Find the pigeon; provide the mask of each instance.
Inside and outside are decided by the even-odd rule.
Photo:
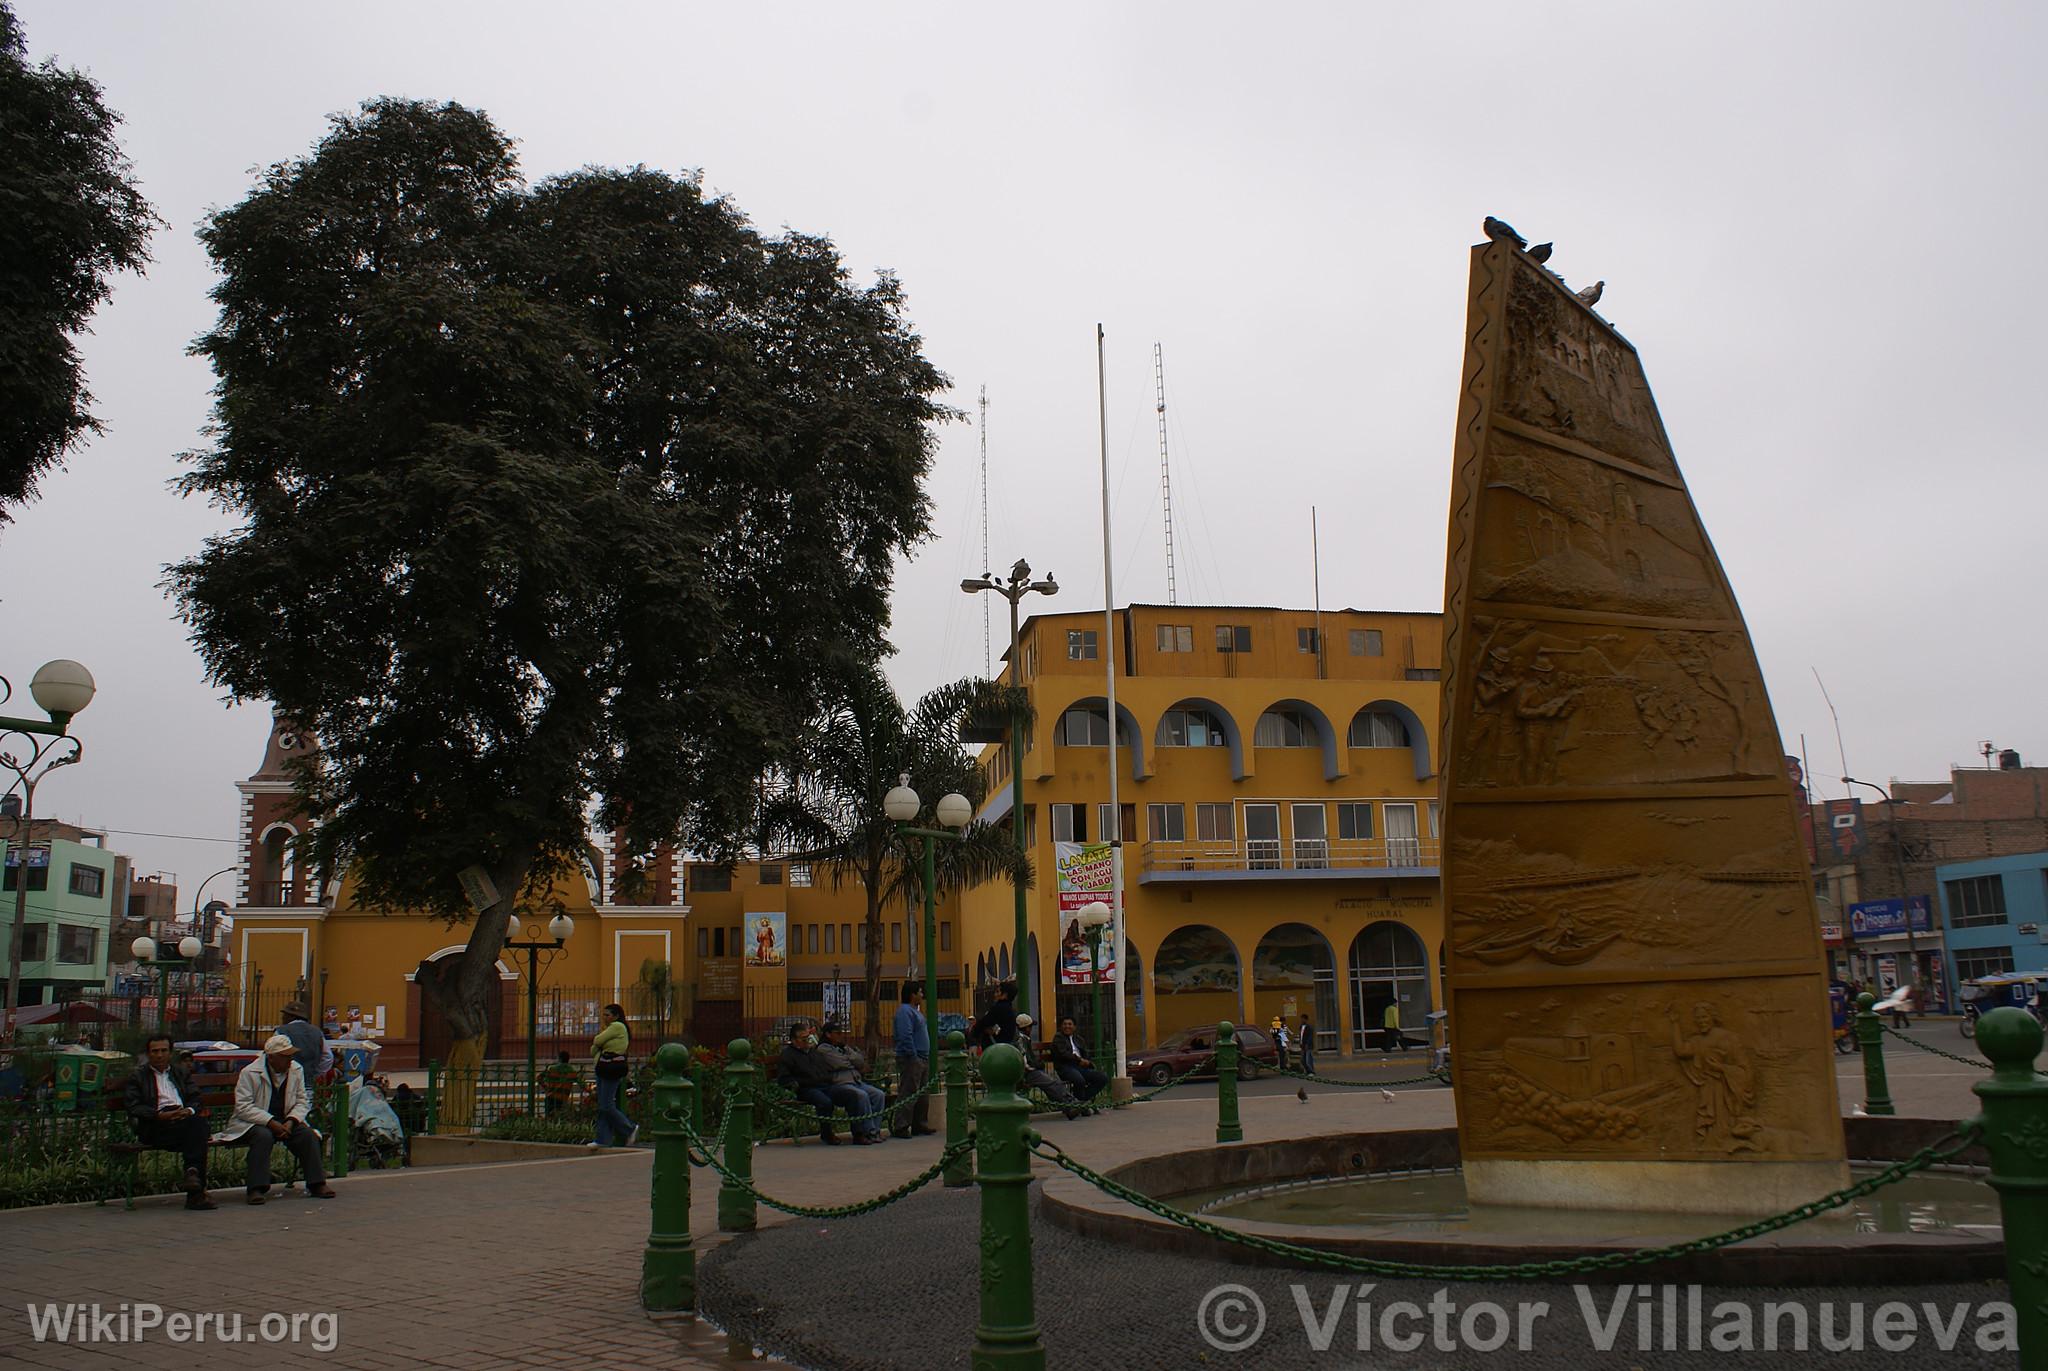
[[[1298,1088],[1297,1094],[1297,1099],[1304,1104],[1308,1103],[1309,1097],[1305,1087]]]
[[[1597,303],[1601,297],[1604,289],[1604,280],[1599,280],[1589,287],[1579,290],[1576,294],[1576,298],[1589,307]]]
[[[1510,240],[1518,247],[1525,246],[1525,240],[1512,226],[1490,215],[1483,220],[1483,230],[1489,238],[1497,239],[1504,238]]]
[[[1389,1102],[1394,1102],[1396,1098],[1393,1092],[1382,1088],[1380,1093],[1384,1101]]]
[[[1874,1003],[1871,1008],[1871,1013],[1880,1014],[1896,1009],[1906,1002],[1909,997],[1909,989],[1903,986],[1893,991],[1888,997]]]
[[[1547,262],[1553,252],[1553,243],[1546,242],[1534,246],[1528,249],[1527,256],[1533,261],[1539,264]]]

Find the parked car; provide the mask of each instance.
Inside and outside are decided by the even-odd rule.
[[[1164,1084],[1207,1060],[1215,1050],[1216,1026],[1212,1024],[1188,1028],[1174,1034],[1156,1046],[1133,1052],[1128,1059],[1127,1068],[1130,1079],[1156,1086]],[[1238,1026],[1234,1033],[1239,1046],[1238,1073],[1241,1079],[1255,1079],[1263,1068],[1279,1065],[1277,1045],[1267,1031],[1253,1026]],[[1198,1074],[1206,1076],[1215,1074],[1212,1062]]]

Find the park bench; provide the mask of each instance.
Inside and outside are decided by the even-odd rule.
[[[141,1157],[158,1150],[136,1139],[124,1106],[126,1080],[110,1084],[103,1095],[109,1125],[105,1150],[121,1175],[124,1208],[133,1210]],[[222,1152],[243,1151],[249,1146],[248,1135],[223,1140],[218,1134],[233,1118],[235,1085],[238,1072],[195,1073],[191,1081],[200,1109],[204,1111],[215,1135],[209,1145],[209,1158]],[[332,1090],[347,1091],[344,1084],[329,1087],[316,1087],[308,1124],[327,1146],[333,1125],[325,1116],[332,1110]],[[272,1152],[273,1183],[281,1183],[287,1193],[295,1189],[300,1180],[298,1158],[289,1148],[279,1147]],[[205,1178],[207,1189],[224,1188],[214,1184],[210,1166]]]

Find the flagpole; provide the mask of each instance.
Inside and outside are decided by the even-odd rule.
[[[1116,682],[1119,648],[1115,630],[1110,495],[1106,421],[1106,377],[1103,328],[1097,323],[1099,448],[1100,452],[1105,610],[1104,650],[1108,732],[1108,765],[1111,821],[1109,831],[1111,846],[1111,943],[1113,958],[1114,1007],[1116,1064],[1112,1097],[1119,1099],[1130,1092],[1127,1077],[1128,1048],[1125,1021],[1124,970],[1128,959],[1124,922],[1123,887],[1123,839],[1119,799]]]

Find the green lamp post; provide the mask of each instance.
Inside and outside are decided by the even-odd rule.
[[[1101,901],[1093,901],[1081,907],[1077,914],[1078,921],[1088,941],[1090,956],[1091,1021],[1092,1025],[1092,1060],[1099,1065],[1103,1058],[1103,1035],[1100,1008],[1100,944],[1105,928],[1112,922],[1113,914],[1109,904]]]
[[[196,968],[205,946],[197,936],[187,935],[180,939],[176,946],[179,957],[175,959],[161,956],[159,945],[153,937],[145,935],[133,939],[130,950],[138,962],[154,966],[159,975],[159,1000],[158,1021],[160,1027],[168,1028],[170,1024],[169,1001],[169,984],[172,972]]]
[[[934,839],[964,840],[962,831],[972,817],[972,804],[958,792],[950,792],[938,800],[933,811],[941,829],[911,827],[925,806],[904,772],[898,786],[888,791],[883,800],[884,811],[902,836],[922,838],[921,864],[923,899],[923,953],[927,1025],[937,1024],[937,963],[936,884]],[[936,1067],[936,1034],[928,1031],[928,1044]]]
[[[6,964],[4,1000],[0,1000],[0,1041],[12,1041],[20,995],[21,954],[25,937],[28,879],[27,841],[32,831],[36,784],[56,768],[77,763],[82,758],[82,742],[68,733],[69,722],[92,701],[97,690],[90,672],[76,660],[60,659],[47,662],[35,672],[30,685],[31,698],[48,715],[46,721],[0,715],[0,767],[14,776],[4,796],[0,796],[0,814],[14,823],[8,861],[19,866],[13,922]],[[12,698],[13,684],[0,676],[0,705]]]
[[[527,1117],[535,1117],[537,1103],[537,998],[539,974],[543,964],[541,960],[544,953],[550,962],[564,947],[574,930],[574,921],[565,914],[558,914],[548,922],[546,931],[551,941],[542,939],[537,928],[529,924],[523,931],[528,935],[523,939],[514,939],[509,928],[504,946],[507,950],[527,952],[527,962]]]

